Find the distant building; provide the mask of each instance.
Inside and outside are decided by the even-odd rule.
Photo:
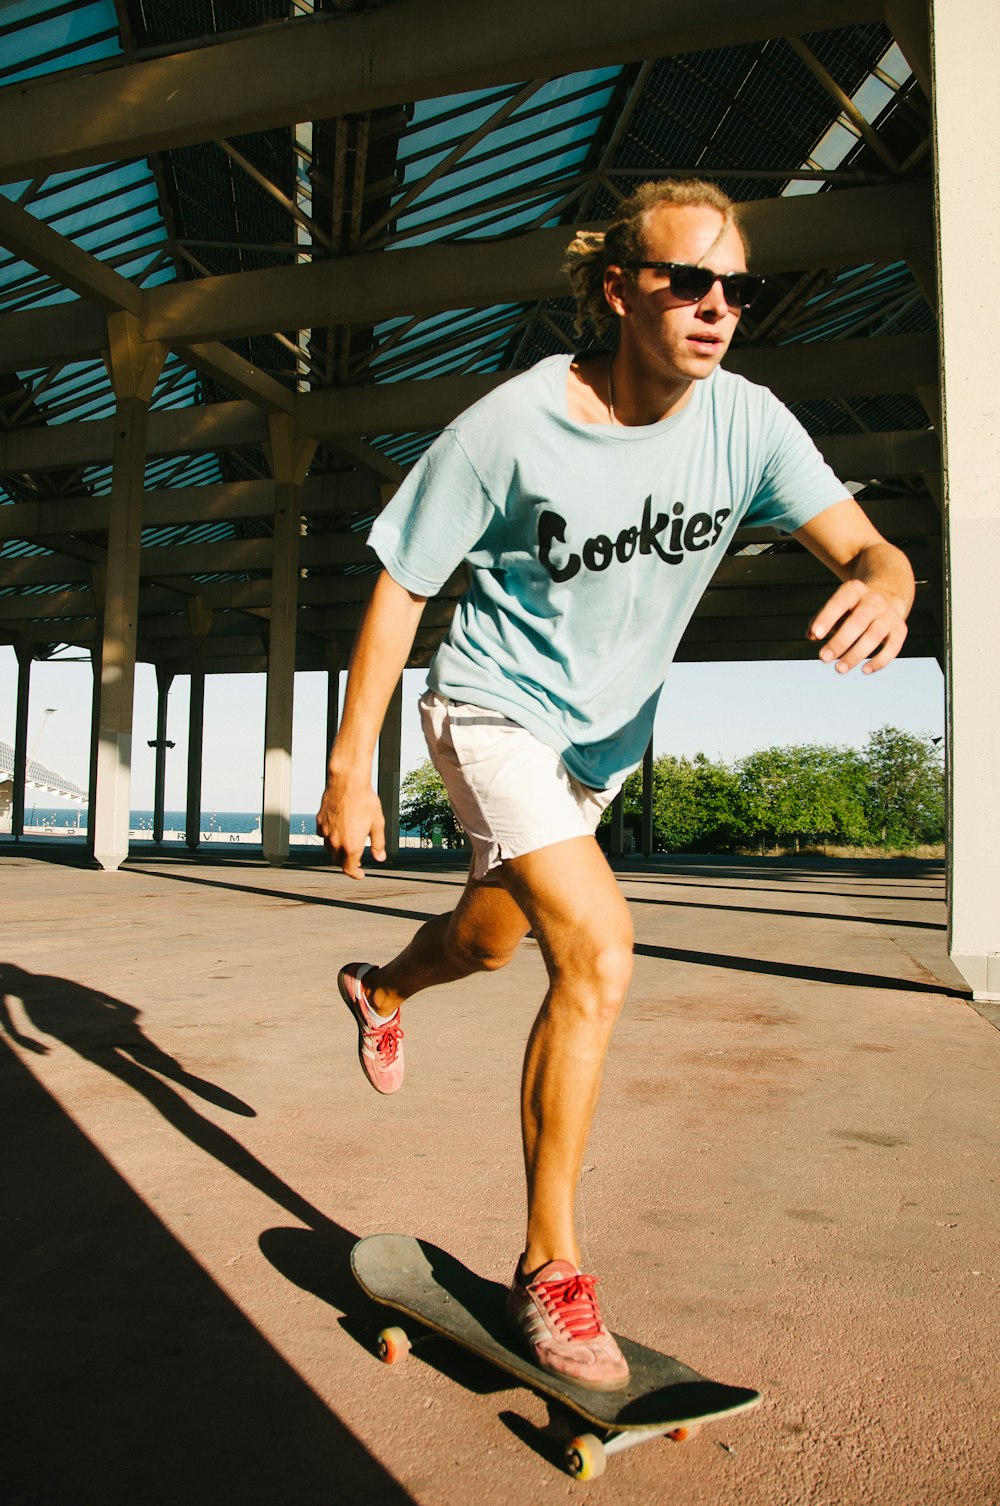
[[[73,781],[35,760],[28,760],[25,781],[25,787],[83,804],[88,802],[88,793]],[[14,783],[14,746],[0,739],[0,832],[11,832]]]

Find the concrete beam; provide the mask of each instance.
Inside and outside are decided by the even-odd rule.
[[[826,589],[830,595],[837,584],[835,578],[813,555],[803,549],[770,555],[730,556],[723,560],[710,583],[709,590],[724,590],[735,587],[772,586],[813,586],[821,593]],[[926,580],[930,569],[936,562],[930,550],[919,548],[907,550],[907,554],[918,580]],[[822,604],[819,596],[817,605]]]
[[[222,572],[264,571],[272,568],[274,555],[273,538],[236,539],[142,549],[140,575],[145,579]],[[0,586],[61,585],[90,579],[90,564],[67,555],[52,554],[0,559]],[[377,562],[362,535],[345,533],[308,537],[302,540],[301,565],[314,568]]]
[[[933,335],[915,334],[868,341],[845,341],[788,346],[739,348],[726,359],[727,368],[765,385],[785,401],[914,391],[918,384],[937,382],[936,342]],[[334,439],[340,434],[435,431],[516,373],[505,371],[497,373],[452,376],[302,394],[295,411],[298,431]]]
[[[876,500],[862,504],[867,515],[881,534],[895,544],[918,538],[939,542],[941,535],[941,519],[939,510],[929,497],[909,499]],[[751,544],[773,542],[783,537],[776,529],[763,527],[737,528],[736,540],[741,547]]]
[[[806,616],[791,616],[781,613],[773,615],[757,615],[752,618],[734,615],[726,618],[712,617],[695,617],[689,624],[683,637],[688,644],[719,642],[782,643],[798,644],[805,641]],[[912,614],[908,624],[911,634],[922,640],[936,636],[936,628],[930,613],[917,612]],[[810,644],[817,657],[819,645]]]
[[[342,425],[371,420],[378,432],[440,429],[469,403],[498,383],[492,378],[448,377],[419,382],[305,395],[297,401],[295,430],[304,437],[336,440]],[[152,456],[259,447],[268,442],[266,415],[251,403],[237,402],[150,413],[148,451]],[[106,463],[111,457],[113,430],[111,419],[10,431],[0,434],[0,473],[18,474]],[[834,468],[847,480],[935,472],[940,466],[940,447],[932,430],[921,430],[830,437],[819,442]]]
[[[107,314],[124,311],[137,318],[141,310],[144,296],[137,285],[0,194],[0,243],[31,265]],[[269,411],[291,412],[295,400],[290,390],[218,342],[193,343],[177,342],[176,350],[188,363],[216,378],[242,396],[247,396]],[[106,334],[98,347],[103,351],[107,344]]]
[[[931,429],[850,435],[821,436],[816,439],[817,446],[836,474],[845,480],[866,481],[878,478],[919,475],[940,470],[941,454],[939,437]]]
[[[149,414],[148,455],[153,456],[168,454],[194,454],[217,450],[255,448],[268,443],[267,415],[248,400],[175,409],[154,411]],[[111,459],[114,428],[113,419],[79,422],[0,432],[0,473],[34,472],[106,463]]]
[[[562,267],[567,246],[580,226],[546,229],[498,241],[470,241],[366,254],[159,286],[144,293],[143,335],[172,345],[181,340],[222,340],[283,330],[345,324],[366,325],[397,316],[420,316],[452,309],[536,301],[568,294]],[[767,274],[898,259],[912,249],[932,246],[934,236],[930,185],[916,179],[875,188],[854,188],[826,194],[772,198],[745,204],[742,218],[751,242],[753,267]]]
[[[872,339],[846,340],[772,346],[744,346],[731,350],[725,361],[726,368],[769,388],[786,403],[821,398],[884,395],[915,391],[921,385],[936,385],[938,378],[937,339],[931,332]]]
[[[0,244],[34,268],[108,314],[123,310],[138,318],[141,307],[141,292],[139,287],[4,196],[0,194]],[[108,344],[106,332],[101,346]]]
[[[475,25],[456,26],[452,0],[424,0],[351,15],[325,16],[268,29],[262,34],[90,74],[12,85],[0,92],[0,182],[15,182],[83,166],[309,120],[329,118],[468,90],[784,35],[882,20],[882,0],[718,0],[708,9],[698,0],[624,0],[612,10],[601,0],[575,0],[571,21],[563,6],[539,6],[535,0],[513,0],[477,14]]]
[[[93,303],[76,299],[70,302],[35,309],[6,313],[0,317],[0,373],[10,373],[95,358],[107,347],[106,321],[100,309]]]
[[[718,663],[796,661],[815,661],[817,656],[815,643],[800,641],[772,642],[765,641],[739,642],[732,639],[715,643],[681,643],[675,656],[675,663]],[[906,639],[901,657],[908,659],[920,658],[937,659],[940,651],[939,639],[915,638]]]
[[[221,379],[234,386],[253,369],[212,342],[289,329],[373,323],[392,317],[565,296],[567,288],[561,269],[566,247],[578,227],[559,227],[499,241],[467,242],[399,250],[389,259],[381,252],[166,285],[141,292],[143,336],[186,351],[192,362],[212,371],[212,362],[229,362],[229,374],[217,367]],[[918,179],[880,187],[847,189],[834,193],[753,201],[743,206],[743,221],[753,249],[753,266],[766,274],[852,265],[930,252],[934,238],[929,184]],[[0,370],[15,370],[99,353],[106,343],[102,325],[93,315],[58,307],[0,317]],[[78,262],[82,252],[66,274],[77,288],[99,282],[104,295],[124,296],[120,283],[138,294],[134,286],[108,269],[106,279]],[[46,255],[54,267],[55,248],[47,240]]]
[[[143,524],[149,526],[271,517],[273,510],[273,483],[267,480],[215,484],[201,487],[150,490],[143,496]],[[38,539],[66,533],[96,531],[108,528],[110,498],[85,495],[72,498],[49,499],[0,507],[0,539]],[[370,477],[358,472],[344,471],[309,477],[301,488],[301,502],[305,515],[328,516],[369,506],[374,513],[380,506],[379,490]]]

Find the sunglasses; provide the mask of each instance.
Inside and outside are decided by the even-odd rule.
[[[634,271],[644,268],[668,276],[670,292],[684,301],[699,301],[707,295],[716,281],[720,283],[726,303],[731,308],[747,309],[751,306],[764,285],[764,276],[747,272],[717,273],[705,267],[673,262],[653,261],[640,261],[623,264]]]

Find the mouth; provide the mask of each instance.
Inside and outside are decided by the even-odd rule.
[[[720,337],[713,334],[697,333],[687,336],[687,343],[693,348],[707,354],[713,354],[723,347],[724,343]]]

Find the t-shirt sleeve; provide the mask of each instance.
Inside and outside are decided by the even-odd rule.
[[[850,496],[848,489],[825,461],[808,433],[782,403],[770,394],[767,448],[761,478],[743,521],[749,525],[772,526],[786,533],[794,532],[824,509]]]
[[[473,550],[494,518],[496,507],[453,431],[446,429],[418,461],[373,526],[368,541],[392,579],[417,595],[433,596]]]

